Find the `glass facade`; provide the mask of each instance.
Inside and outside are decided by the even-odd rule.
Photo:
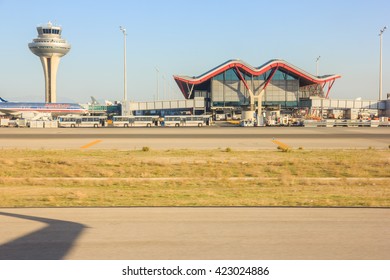
[[[227,81],[239,81],[239,78],[233,69],[230,69],[224,72],[225,76],[224,80]]]
[[[239,77],[239,74],[245,79],[246,83],[255,95],[258,95],[265,85],[267,78],[271,75],[272,70],[258,76],[254,76],[241,70],[240,73],[236,73],[236,69],[230,69],[214,77],[211,82],[210,92],[211,102],[211,106],[232,106],[236,107],[249,105],[249,92],[244,83]],[[284,107],[298,106],[300,96],[299,95],[299,80],[287,73],[277,70],[274,74],[271,81],[267,86],[263,95],[263,104],[280,105]]]

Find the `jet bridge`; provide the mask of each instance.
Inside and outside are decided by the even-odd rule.
[[[162,111],[187,110],[191,110],[194,114],[196,110],[197,111],[201,111],[206,112],[205,102],[205,98],[201,97],[195,97],[194,99],[172,100],[163,100],[144,102],[138,102],[126,101],[122,106],[122,116],[128,116],[134,114],[141,111],[145,112]]]

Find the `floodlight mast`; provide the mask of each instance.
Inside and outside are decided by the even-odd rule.
[[[382,98],[382,36],[385,31],[387,28],[387,26],[384,26],[380,31],[379,35],[380,39],[380,65],[379,82],[379,100],[383,99]]]
[[[160,72],[158,68],[156,67],[155,66],[157,81],[157,85],[156,90],[157,100],[159,100],[159,72]]]
[[[316,59],[316,76],[318,76],[318,67],[319,61],[321,57],[322,56],[318,56]]]
[[[127,100],[127,79],[126,62],[126,39],[127,33],[125,28],[121,26],[119,27],[121,32],[122,30],[124,37],[124,96],[123,98],[125,103]]]

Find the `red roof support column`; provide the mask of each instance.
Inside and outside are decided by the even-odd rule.
[[[236,67],[238,66],[233,67],[235,68],[235,71],[239,78],[244,84],[247,89],[247,90],[251,92],[251,90],[245,80],[242,76],[238,68]]]
[[[274,75],[278,69],[280,67],[277,67],[273,69],[269,76],[266,80],[266,82],[262,90],[265,90],[268,85],[272,79]]]
[[[183,83],[185,82],[176,80],[176,82],[178,85],[182,93],[187,100],[188,98],[188,94],[184,88],[183,85]]]
[[[335,79],[334,79],[330,81],[329,80],[328,90],[327,91],[326,98],[328,98],[331,88],[332,88],[335,81]]]

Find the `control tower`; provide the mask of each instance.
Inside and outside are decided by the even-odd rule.
[[[45,103],[56,103],[56,78],[58,66],[59,66],[60,58],[68,53],[71,47],[71,46],[66,40],[61,38],[62,28],[54,25],[50,21],[47,24],[37,27],[38,34],[38,38],[34,39],[33,38],[33,42],[28,44],[29,48],[35,55],[39,56],[43,67],[45,78]]]

